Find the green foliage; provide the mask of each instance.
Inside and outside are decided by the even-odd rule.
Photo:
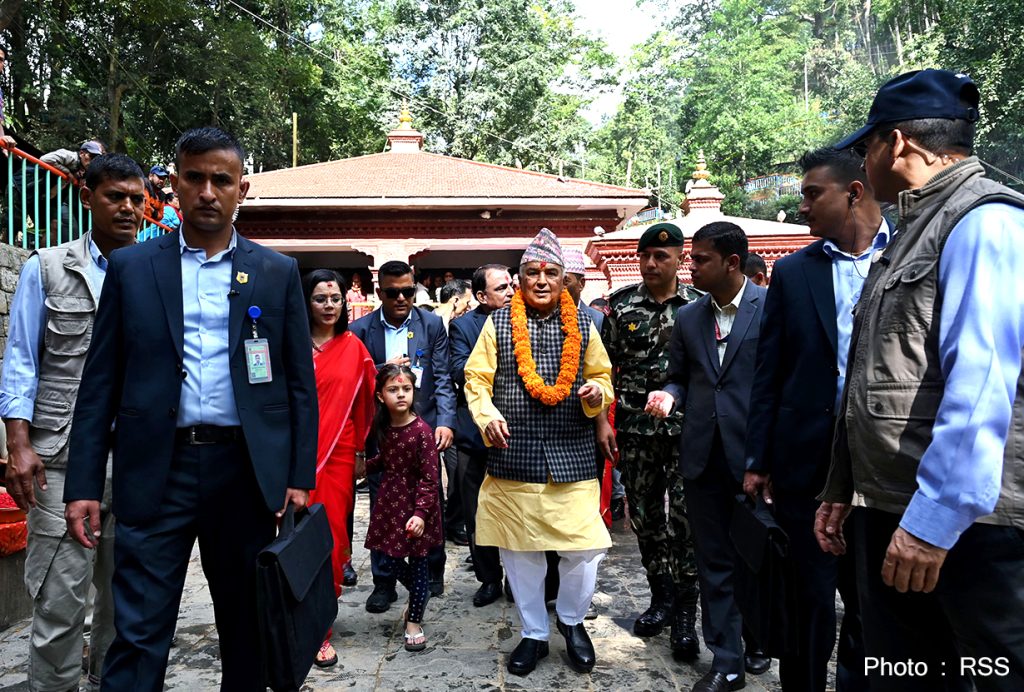
[[[147,163],[168,161],[182,129],[213,122],[235,131],[249,148],[256,171],[291,165],[291,113],[298,113],[300,164],[381,151],[405,94],[430,151],[653,189],[653,199],[667,209],[679,206],[699,149],[726,195],[727,210],[760,214],[736,190],[744,179],[784,169],[806,149],[836,140],[862,124],[878,85],[896,74],[921,67],[944,67],[972,74],[982,89],[979,155],[1015,175],[1024,177],[1024,3],[983,0],[640,0],[636,12],[661,11],[665,23],[620,66],[601,42],[580,29],[571,0],[181,0],[55,0],[51,2],[0,1],[0,21],[8,21],[9,71],[4,86],[9,127],[45,150],[71,146],[93,135]],[[610,89],[622,92],[618,111],[595,129],[582,115],[597,95]]]

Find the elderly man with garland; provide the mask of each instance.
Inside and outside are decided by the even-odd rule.
[[[613,395],[610,362],[592,321],[564,288],[564,260],[556,236],[543,228],[523,255],[520,267],[521,287],[509,306],[491,313],[465,366],[467,403],[489,449],[486,476],[480,491],[477,521],[477,544],[498,546],[522,624],[522,639],[509,658],[508,671],[526,676],[548,652],[549,624],[543,586],[547,566],[544,551],[558,551],[560,584],[556,603],[557,627],[565,639],[570,665],[579,672],[589,672],[595,664],[594,648],[583,625],[595,589],[598,566],[612,542],[599,513],[599,489],[594,461],[596,452],[593,418],[608,406]]]

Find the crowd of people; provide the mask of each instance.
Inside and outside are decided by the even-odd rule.
[[[372,589],[365,610],[385,613],[406,589],[404,649],[416,652],[429,646],[430,599],[444,595],[445,536],[468,544],[478,586],[472,605],[486,608],[504,595],[515,602],[521,635],[505,664],[512,675],[528,676],[550,652],[550,601],[571,668],[585,674],[600,660],[584,624],[611,539],[599,507],[605,463],[616,464],[628,513],[650,589],[650,606],[632,622],[635,636],[649,638],[669,629],[668,647],[681,665],[691,665],[705,646],[713,660],[694,692],[736,691],[778,659],[783,690],[823,692],[836,639],[836,593],[844,606],[835,673],[838,690],[1024,690],[1024,439],[1024,260],[1015,247],[1024,229],[1024,196],[987,179],[973,150],[978,88],[966,76],[927,69],[892,79],[877,93],[865,126],[839,144],[804,154],[801,214],[816,240],[769,268],[752,257],[743,228],[725,220],[706,224],[688,241],[673,222],[649,226],[636,246],[642,281],[586,306],[584,257],[542,228],[514,267],[485,263],[468,281],[443,275],[435,297],[403,260],[386,261],[377,269],[377,308],[352,321],[350,303],[368,296],[369,276],[348,283],[333,269],[300,273],[296,262],[237,235],[232,220],[247,191],[241,144],[217,128],[190,129],[178,140],[172,184],[182,211],[181,230],[137,244],[150,186],[163,184],[165,169],[142,170],[123,154],[99,154],[86,168],[82,197],[94,229],[68,245],[38,250],[25,264],[13,303],[0,394],[9,447],[8,489],[30,518],[25,581],[34,599],[28,686],[36,691],[77,689],[89,584],[95,585],[88,682],[108,690],[161,690],[188,562],[196,539],[214,602],[224,690],[264,690],[254,566],[286,508],[323,503],[334,542],[331,567],[337,597],[356,578],[350,566],[356,480],[369,481]],[[757,625],[764,591],[751,588],[749,561],[739,555],[746,512],[784,531],[787,622],[783,634]],[[328,630],[314,662],[328,668],[340,660]],[[692,287],[678,280],[687,244]],[[897,205],[896,225],[883,217],[880,202]]]

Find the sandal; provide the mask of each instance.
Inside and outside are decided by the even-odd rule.
[[[338,656],[331,643],[330,640],[325,640],[322,644],[314,660],[314,664],[318,667],[325,668],[333,666],[338,663]],[[328,651],[331,655],[327,658]]]
[[[424,650],[426,647],[426,636],[421,626],[419,633],[404,632],[405,643],[404,650],[411,652],[416,652]]]

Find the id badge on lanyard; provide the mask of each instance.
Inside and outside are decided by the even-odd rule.
[[[253,305],[248,308],[247,314],[252,320],[252,338],[244,341],[246,364],[249,384],[272,383],[272,372],[270,358],[269,343],[267,339],[259,338],[257,327],[257,322],[262,313],[258,306]]]
[[[415,377],[415,388],[417,389],[421,388],[424,369],[420,361],[424,353],[422,349],[418,349],[415,354],[415,358],[410,367]]]

